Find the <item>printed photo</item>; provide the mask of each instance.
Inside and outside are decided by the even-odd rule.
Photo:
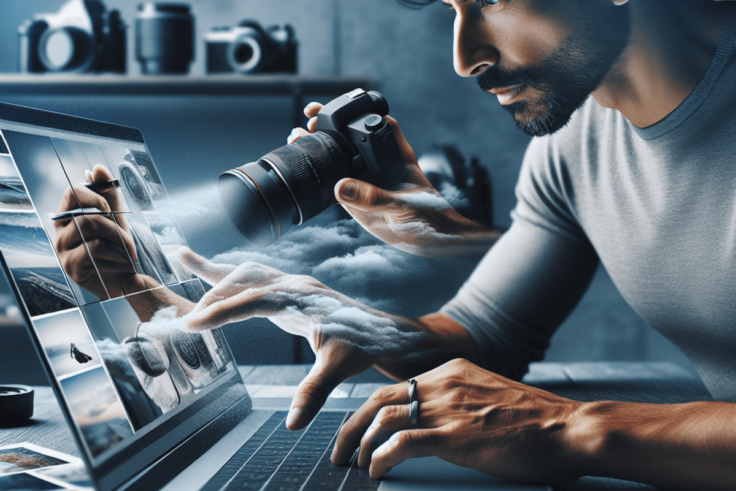
[[[0,212],[0,250],[4,256],[31,316],[43,315],[70,309],[76,306],[76,302],[68,285],[65,275],[59,265],[51,245],[38,217],[35,213]]]
[[[55,466],[68,463],[68,461],[48,454],[43,452],[38,448],[33,448],[26,444],[19,444],[0,448],[0,476],[28,471],[46,467]],[[0,487],[1,490],[6,488]]]
[[[65,487],[70,486],[77,488],[85,488],[92,489],[93,485],[86,467],[82,461],[67,464],[44,468],[37,471],[32,471],[32,475],[45,479]]]
[[[20,177],[10,156],[8,155],[0,155],[0,209],[5,210],[21,210],[32,211],[33,207]]]
[[[70,408],[72,414],[84,437],[91,454],[96,457],[133,434],[132,429],[128,421],[123,407],[105,371],[101,368],[97,368],[90,371],[84,372],[61,381],[61,387]]]
[[[131,424],[136,431],[151,423],[163,414],[161,408],[154,402],[141,385],[139,377],[132,364],[104,309],[102,304],[92,304],[81,308],[92,333],[98,350],[121,399]],[[170,379],[168,392],[175,392]]]
[[[62,261],[72,293],[80,306],[110,298],[99,274],[100,268],[89,255],[87,247],[72,216],[84,213],[83,209],[94,208],[88,203],[80,203],[70,187],[69,182],[50,138],[10,131],[5,131],[5,137],[9,146],[14,149],[13,156],[19,172],[22,177],[29,195],[33,202],[43,225],[52,242],[60,248],[56,252],[60,257],[74,260]],[[72,278],[80,279],[82,284],[75,283]],[[67,218],[58,218],[65,213]],[[57,236],[63,240],[56,241]]]
[[[16,474],[8,476],[0,477],[0,488],[4,491],[52,491],[66,489],[48,481],[39,478],[30,474],[22,473],[24,474]]]
[[[33,323],[42,345],[50,361],[57,378],[65,378],[72,374],[95,367],[100,366],[101,360],[85,322],[78,310],[47,316],[39,319],[34,319]]]

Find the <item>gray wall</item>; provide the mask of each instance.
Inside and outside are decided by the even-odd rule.
[[[474,80],[462,80],[453,72],[451,55],[452,17],[438,4],[418,12],[403,9],[393,0],[208,0],[191,1],[197,18],[197,30],[200,36],[214,26],[231,24],[248,17],[267,23],[292,23],[300,40],[300,73],[312,75],[367,75],[377,79],[406,135],[418,154],[438,143],[456,143],[466,154],[478,156],[493,175],[495,223],[508,227],[514,200],[513,189],[528,139],[518,131],[494,98],[479,91]],[[191,162],[197,150],[187,138],[201,130],[219,163],[207,171],[207,175],[234,162],[281,144],[289,129],[289,102],[272,100],[185,100],[178,98],[122,101],[39,98],[13,101],[141,127],[170,191],[186,187],[204,165]],[[602,269],[579,307],[556,335],[546,359],[554,361],[601,360],[672,360],[689,367],[688,362],[675,347],[643,323],[624,302]],[[1,0],[0,5],[0,71],[15,71],[17,55],[16,27],[33,12],[53,12],[63,3],[59,0]],[[281,334],[267,327],[268,336],[278,340],[257,361],[284,362]],[[108,6],[121,9],[129,25],[133,21],[136,2],[108,0]],[[129,74],[138,75],[138,65],[133,59],[133,32],[129,31]],[[198,44],[192,74],[203,74],[202,44]],[[250,342],[238,331],[230,330],[230,336],[245,350]]]

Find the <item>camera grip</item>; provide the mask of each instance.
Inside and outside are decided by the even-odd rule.
[[[395,186],[403,181],[407,172],[406,166],[394,132],[391,131],[384,136],[384,141],[374,147],[373,150],[378,167],[383,175],[384,179],[384,183],[375,183],[386,189]]]

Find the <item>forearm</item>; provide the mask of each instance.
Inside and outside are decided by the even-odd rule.
[[[377,370],[399,382],[433,369],[453,359],[462,358],[479,365],[481,357],[480,351],[476,343],[460,324],[443,314],[436,313],[416,319],[399,318],[397,322],[404,324],[404,329],[417,331],[425,333],[414,346],[408,347],[402,352],[381,356],[374,366]]]
[[[736,489],[736,404],[715,402],[700,402],[676,405],[637,404],[613,402],[597,402],[582,405],[574,414],[574,420],[566,434],[566,444],[585,475],[603,476],[647,483],[673,489],[724,490]]]

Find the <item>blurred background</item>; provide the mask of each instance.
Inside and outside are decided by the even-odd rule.
[[[452,63],[452,15],[439,4],[416,12],[405,8],[393,0],[279,0],[189,0],[194,23],[194,54],[185,74],[152,77],[155,66],[144,70],[136,58],[136,29],[137,1],[106,0],[107,9],[118,9],[125,28],[125,74],[115,75],[70,75],[58,84],[46,74],[18,74],[22,67],[28,70],[29,54],[22,54],[19,28],[36,14],[58,12],[65,2],[61,0],[3,0],[0,7],[0,100],[140,128],[165,185],[173,196],[184,196],[198,186],[215,182],[220,172],[253,160],[282,145],[297,120],[294,108],[312,100],[327,102],[342,92],[329,93],[355,81],[380,91],[390,103],[391,111],[418,155],[436,151],[438,145],[454,145],[467,160],[475,157],[492,181],[492,192],[486,195],[495,227],[508,228],[515,203],[514,188],[528,138],[518,131],[495,98],[481,92],[473,79],[461,79],[454,73]],[[690,364],[680,351],[646,324],[624,302],[604,270],[600,269],[582,302],[553,338],[546,361],[673,361],[692,371]],[[298,74],[257,74],[209,75],[205,38],[212,39],[213,28],[236,25],[243,19],[253,19],[265,26],[290,24],[298,41]],[[434,311],[451,297],[479,259],[456,262],[415,260],[394,255],[388,259],[388,267],[401,263],[405,281],[395,275],[371,276],[371,281],[393,283],[374,303],[413,316]],[[238,362],[248,364],[279,364],[313,361],[307,343],[293,339],[265,320],[255,320],[225,328]],[[17,308],[4,283],[0,283],[0,383],[46,383],[17,315]],[[205,233],[193,218],[180,223],[193,249],[209,258],[242,247],[243,238],[229,230],[219,234]],[[305,251],[298,261],[317,267],[326,260],[307,257],[321,252],[300,242]],[[382,288],[377,283],[366,289],[345,288],[345,293],[365,297]],[[336,210],[311,225],[321,227],[342,218]],[[181,41],[170,55],[186,52],[190,43]],[[270,251],[272,261],[285,254],[283,248]],[[320,278],[342,292],[340,281]],[[246,87],[255,79],[258,90]],[[357,256],[355,248],[345,254]]]

